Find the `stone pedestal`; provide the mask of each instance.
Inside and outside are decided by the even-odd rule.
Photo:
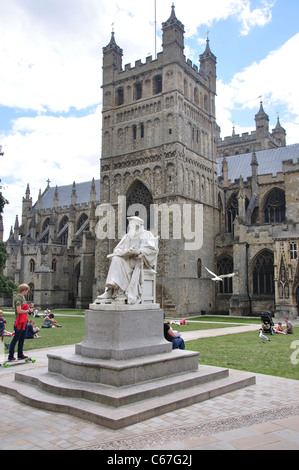
[[[76,353],[86,357],[104,359],[126,360],[127,359],[164,353],[171,351],[171,343],[165,341],[163,334],[163,318],[164,314],[157,304],[153,304],[144,306],[139,304],[135,306],[124,305],[116,306],[115,304],[101,305],[97,305],[91,304],[90,309],[85,312],[85,336],[82,343],[76,345]]]

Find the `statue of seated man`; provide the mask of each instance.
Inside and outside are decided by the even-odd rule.
[[[155,267],[158,253],[157,241],[151,232],[144,229],[144,221],[140,218],[136,216],[128,217],[129,224],[128,227],[128,232],[121,240],[112,253],[107,256],[111,261],[106,282],[106,288],[104,293],[97,298],[101,300],[109,299],[122,300],[126,300],[128,304],[136,304],[141,302],[143,278],[143,267],[151,269]]]

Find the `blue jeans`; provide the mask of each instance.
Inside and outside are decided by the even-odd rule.
[[[23,355],[23,351],[24,341],[26,336],[27,324],[24,330],[18,330],[15,326],[14,328],[15,334],[10,344],[8,360],[13,358],[16,344],[18,341],[18,358],[22,357]]]
[[[178,338],[173,338],[172,341],[172,348],[174,349],[178,348],[184,350],[185,350],[185,346],[184,341],[181,337],[176,337]]]

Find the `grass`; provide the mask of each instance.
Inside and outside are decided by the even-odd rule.
[[[40,328],[38,335],[42,337],[36,339],[26,339],[24,350],[27,351],[34,349],[40,349],[73,344],[77,343],[83,340],[84,336],[84,311],[74,311],[54,310],[55,319],[63,326],[60,328],[41,328],[43,320],[43,315],[39,318],[34,318],[35,324],[34,326]],[[14,314],[6,314],[3,316],[7,319],[6,330],[12,332],[15,318]],[[10,338],[5,336],[4,340],[6,343],[10,343]],[[29,320],[32,319],[32,316],[28,316]],[[5,313],[9,310],[5,309]]]
[[[270,342],[264,342],[259,339],[258,332],[248,332],[211,338],[204,338],[186,343],[186,349],[200,352],[199,359],[199,364],[209,365],[258,373],[299,380],[299,366],[292,363],[292,356],[296,354],[295,350],[291,348],[293,342],[298,341],[297,349],[299,345],[299,327],[294,327],[294,335],[277,335],[269,336]]]
[[[297,340],[299,349],[299,327],[294,327],[294,335],[279,335],[269,336],[270,342],[263,343],[258,336],[258,326],[256,331],[202,339],[186,342],[186,349],[200,352],[199,359],[199,364],[216,366],[294,379],[299,380],[299,365],[292,364],[291,355],[299,360],[299,353],[296,357],[296,350],[291,348],[293,342]],[[25,351],[75,344],[83,340],[84,336],[84,310],[54,310],[55,319],[63,326],[59,328],[41,329],[39,334],[42,338],[25,341]],[[186,325],[170,325],[175,329],[181,331],[183,336],[184,331],[231,327],[240,324],[261,324],[260,318],[245,318],[202,316],[188,320]],[[13,331],[14,318],[13,309],[4,309],[12,313],[3,315],[7,321],[7,330]],[[35,318],[35,326],[42,327],[43,317]],[[10,338],[5,338],[5,342],[10,342]]]

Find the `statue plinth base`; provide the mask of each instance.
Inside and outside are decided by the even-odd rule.
[[[164,311],[160,309],[158,304],[149,304],[150,308],[146,305],[119,305],[115,304],[91,304],[90,309],[85,312],[85,334],[84,339],[81,343],[76,345],[76,353],[89,358],[107,359],[124,360],[144,356],[166,353],[171,351],[172,345],[164,339],[163,326]]]

